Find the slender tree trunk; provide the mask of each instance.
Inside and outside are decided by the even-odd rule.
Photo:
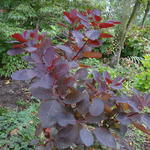
[[[123,18],[122,26],[119,31],[117,39],[118,45],[118,50],[116,52],[116,60],[115,65],[119,65],[120,60],[121,52],[124,47],[125,37],[126,39],[126,34],[130,26],[133,22],[135,19],[137,15],[137,11],[139,10],[141,2],[140,4],[140,0],[136,0],[136,1],[130,16],[129,19]],[[126,13],[126,12],[127,11],[123,12]],[[124,9],[126,9],[125,7]],[[124,13],[123,15],[125,15]]]
[[[138,9],[139,10],[141,2],[139,1],[141,0],[136,0],[135,4],[129,19],[127,24],[126,29],[128,30],[129,27],[132,23],[136,17],[137,13]]]
[[[142,21],[141,25],[144,26],[145,21],[148,13],[150,10],[150,0],[147,2],[147,7],[146,7],[144,15]]]

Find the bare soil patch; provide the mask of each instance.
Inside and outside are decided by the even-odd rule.
[[[30,96],[31,96],[29,92],[28,93],[28,88],[27,83],[20,81],[16,81],[9,79],[2,79],[1,77],[0,82],[0,108],[1,106],[3,107],[16,108],[17,106],[16,102],[19,100],[23,100],[28,101],[30,100]]]

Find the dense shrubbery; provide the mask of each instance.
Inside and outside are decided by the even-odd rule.
[[[32,106],[30,106],[25,110],[18,112],[18,111],[3,109],[5,108],[0,108],[0,149],[11,150],[9,149],[18,150],[34,150],[35,148],[34,146],[30,144],[31,141],[34,137],[35,139],[35,128],[38,123],[38,120],[36,116],[37,110],[37,104],[32,104]]]
[[[137,75],[136,74],[135,81],[135,87],[139,90],[143,92],[150,92],[150,55],[146,55],[142,61],[142,65],[141,70],[142,72]]]
[[[102,19],[98,10],[90,10],[83,12],[77,12],[75,9],[70,12],[64,12],[64,17],[68,24],[60,24],[69,31],[65,33],[66,41],[62,40],[62,45],[53,46],[48,38],[47,38],[45,33],[39,35],[37,30],[32,30],[26,31],[22,34],[13,34],[12,37],[18,41],[8,53],[8,54],[13,55],[24,53],[29,53],[29,55],[23,58],[30,64],[30,69],[20,70],[12,74],[12,78],[18,80],[28,80],[32,79],[30,89],[32,95],[43,100],[39,112],[40,123],[36,132],[39,135],[44,132],[45,140],[37,144],[40,149],[48,149],[56,147],[59,149],[67,148],[75,144],[77,146],[79,145],[89,147],[98,142],[106,147],[116,148],[116,137],[125,135],[128,125],[132,124],[137,128],[148,134],[150,127],[149,122],[150,116],[147,114],[141,113],[145,106],[150,106],[150,96],[138,92],[133,95],[120,95],[117,91],[121,89],[124,81],[122,77],[111,78],[108,72],[101,74],[97,70],[92,70],[92,76],[88,78],[88,68],[92,69],[92,66],[86,65],[79,63],[79,59],[84,57],[93,58],[101,58],[101,53],[97,52],[92,52],[92,49],[102,45],[102,38],[108,38],[112,36],[107,33],[103,33],[101,29],[112,27],[120,22],[110,20],[105,23],[100,22]],[[94,140],[96,137],[97,141]]]
[[[150,37],[149,39],[150,31],[150,26],[147,26],[143,27],[137,27],[131,28],[129,32],[128,33],[125,43],[125,46],[122,52],[122,57],[133,56],[137,56],[141,57],[144,55],[142,54],[149,53],[150,51]]]
[[[0,76],[6,77],[10,77],[10,75],[14,72],[19,69],[23,69],[27,67],[27,63],[23,60],[22,61],[21,56],[18,56],[14,57],[3,54],[2,56],[3,56],[2,58],[0,72]]]

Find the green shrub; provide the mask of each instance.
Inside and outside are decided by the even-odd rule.
[[[141,68],[142,72],[137,75],[136,74],[135,81],[135,87],[139,90],[145,92],[150,92],[150,55],[147,55],[143,57],[146,58],[142,60],[142,64],[143,66]]]
[[[2,56],[3,56],[2,58],[0,72],[0,76],[8,77],[15,71],[19,69],[22,69],[27,67],[27,63],[21,59],[21,55],[20,57],[19,55],[14,57],[12,56],[8,56],[8,55],[4,53]]]
[[[150,33],[150,26],[147,26],[143,28],[139,27],[134,27],[130,29],[132,30],[128,32],[127,37],[125,41],[125,45],[121,55],[123,56],[121,57],[133,56],[137,56],[142,57],[144,53],[149,53],[150,49],[150,44],[149,40],[150,41],[149,37]]]
[[[14,150],[34,150],[35,148],[30,143],[33,138],[35,138],[34,134],[35,132],[35,126],[37,125],[38,121],[37,116],[36,118],[37,108],[37,104],[32,104],[29,108],[23,111],[18,112],[13,110],[7,110],[7,111],[2,108],[0,108],[0,112],[3,112],[1,113],[0,114],[0,149],[7,150],[13,149]]]

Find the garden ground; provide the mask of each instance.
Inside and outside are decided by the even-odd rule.
[[[15,108],[17,107],[17,101],[20,100],[29,101],[30,99],[30,93],[28,92],[27,85],[26,83],[19,81],[13,81],[9,79],[2,79],[1,77],[0,82],[0,106],[4,107]]]

